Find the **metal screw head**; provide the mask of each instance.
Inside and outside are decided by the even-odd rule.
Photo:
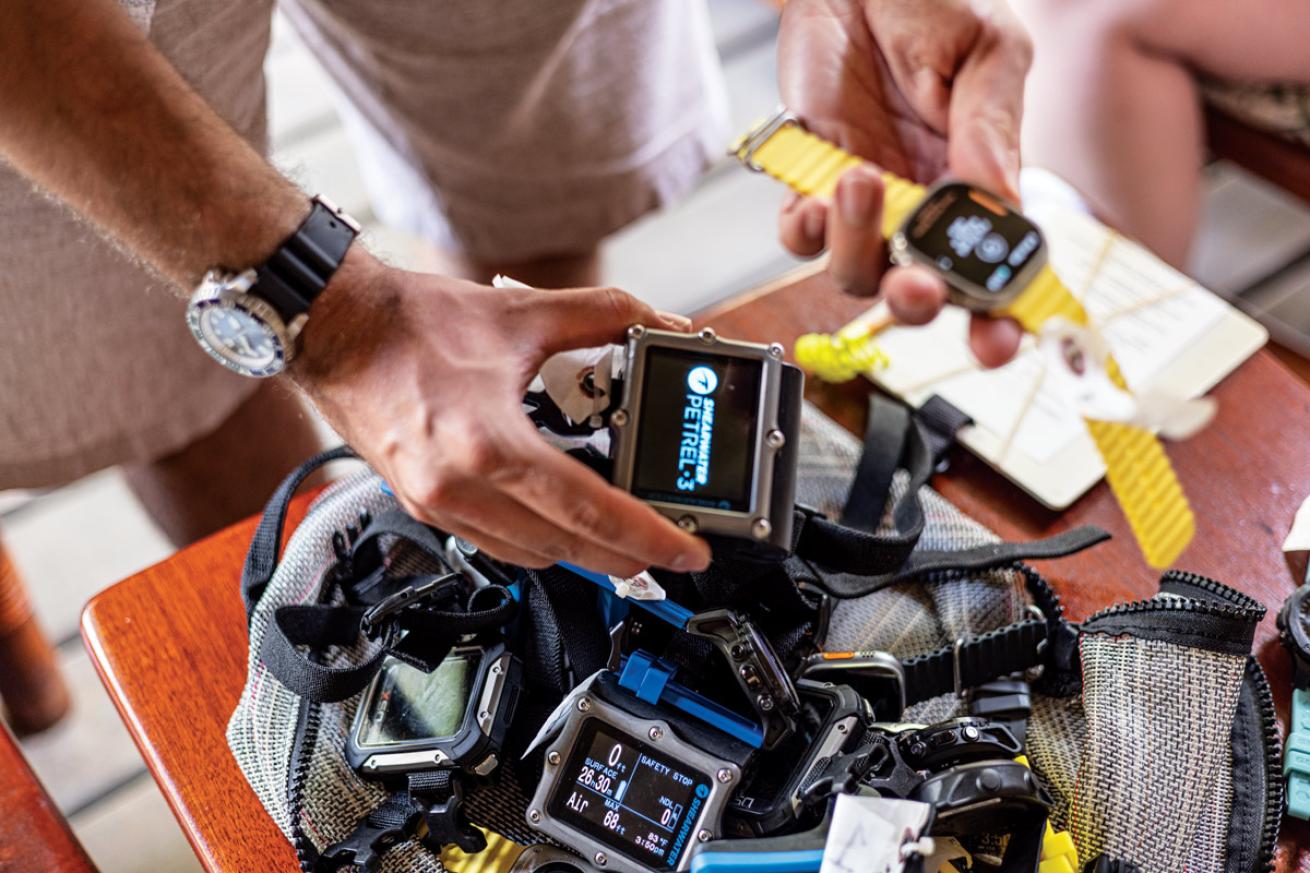
[[[712,840],[712,833],[706,829],[702,829],[698,832],[697,837],[698,841],[703,843]]]
[[[579,712],[588,712],[591,708],[591,702],[587,697],[582,697],[577,701],[576,706]]]
[[[712,343],[717,339],[717,335],[713,328],[709,327],[704,327],[699,332],[699,338],[706,343]]]
[[[633,340],[640,339],[646,333],[646,328],[641,325],[637,324],[629,327],[626,332],[628,339]]]
[[[629,415],[626,410],[620,409],[611,414],[610,421],[611,425],[615,427],[625,427],[629,422]]]
[[[770,712],[775,708],[776,703],[772,695],[762,694],[757,697],[756,702],[759,709],[764,712]]]
[[[664,736],[662,729],[657,726],[653,726],[649,729],[648,736],[653,741],[659,741]]]
[[[678,527],[689,533],[696,533],[698,526],[696,519],[689,515],[684,515],[678,519],[676,523]]]
[[[732,772],[727,768],[720,768],[716,774],[717,781],[724,784],[731,782],[733,778]]]
[[[765,441],[768,447],[776,450],[782,448],[786,441],[785,435],[779,429],[772,429],[767,433]]]
[[[603,852],[597,852],[594,857],[594,861],[597,866],[605,866],[608,862],[608,856]]]
[[[477,717],[479,721],[485,721],[490,719],[490,713],[484,710],[479,712]]]
[[[558,765],[561,760],[560,754],[556,751],[552,751],[548,753],[547,758],[548,763],[552,765]]]
[[[836,728],[837,732],[843,734],[847,732],[849,727],[844,723],[837,723]]]
[[[537,824],[540,822],[542,817],[540,811],[532,808],[528,813],[528,819],[530,823]]]
[[[786,351],[780,343],[771,343],[768,348],[768,352],[770,356],[776,359],[781,359]]]
[[[979,730],[973,725],[966,725],[962,731],[963,736],[967,739],[971,741],[977,740],[979,738],[980,734]]]
[[[751,532],[754,537],[759,540],[766,540],[771,535],[772,529],[771,523],[766,518],[760,517],[752,521]]]

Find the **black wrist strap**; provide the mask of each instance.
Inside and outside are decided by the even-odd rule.
[[[257,271],[257,279],[251,291],[274,306],[286,322],[306,312],[338,269],[348,248],[359,232],[359,225],[328,199],[320,196],[314,198],[309,215],[293,235],[283,243]]]

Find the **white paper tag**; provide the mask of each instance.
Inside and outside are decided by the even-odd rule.
[[[840,794],[836,799],[832,820],[826,841],[820,873],[901,873],[906,863],[902,857],[902,846],[918,840],[929,819],[931,808],[928,804],[897,799]]]
[[[1283,544],[1283,552],[1291,552],[1310,551],[1310,497],[1299,508]]]
[[[1212,398],[1188,398],[1148,389],[1134,395],[1119,388],[1109,377],[1106,364],[1109,353],[1108,345],[1099,333],[1061,319],[1054,319],[1044,327],[1038,340],[1038,345],[1057,394],[1086,418],[1101,421],[1123,423],[1161,434],[1169,439],[1185,439],[1195,435],[1213,419],[1217,406]]]
[[[614,588],[614,593],[620,598],[628,598],[645,601],[657,601],[666,599],[667,593],[658,582],[645,570],[635,576],[624,579],[613,576],[608,577]]]

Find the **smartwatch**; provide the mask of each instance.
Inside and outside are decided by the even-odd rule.
[[[359,223],[321,194],[312,200],[310,213],[294,234],[285,241],[262,266],[237,272],[215,267],[207,272],[188,302],[186,317],[191,331],[201,348],[223,366],[241,375],[254,378],[267,378],[283,372],[294,356],[296,339],[306,322],[308,310],[339,267],[349,247],[361,229]]]
[[[895,263],[921,265],[938,275],[946,284],[950,301],[976,312],[1015,318],[1028,333],[1040,334],[1048,323],[1058,318],[1084,328],[1090,322],[1085,308],[1047,263],[1047,247],[1039,228],[1003,198],[971,184],[953,181],[927,188],[884,171],[883,233]],[[1123,423],[1086,419],[1088,430],[1106,465],[1108,481],[1129,522],[1148,562],[1154,567],[1166,567],[1180,554],[1194,535],[1195,519],[1160,442],[1151,432]],[[767,173],[803,195],[831,198],[843,173],[865,162],[805,130],[795,117],[783,109],[733,145],[732,153],[751,170]],[[1106,375],[1122,391],[1128,388],[1115,360],[1105,360]],[[1075,370],[1076,347],[1065,352]]]

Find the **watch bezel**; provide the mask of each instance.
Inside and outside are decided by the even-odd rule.
[[[932,185],[917,206],[901,223],[890,239],[889,256],[899,266],[922,265],[946,281],[950,302],[970,310],[980,312],[994,312],[1005,309],[1022,294],[1048,263],[1048,247],[1045,236],[1037,225],[1012,203],[988,190],[957,179],[947,179]],[[1039,246],[1022,269],[1015,274],[1002,293],[994,292],[953,272],[941,270],[934,258],[917,248],[910,240],[906,231],[929,203],[944,189],[961,185],[980,192],[995,200],[1033,225],[1041,240]]]
[[[233,274],[212,270],[206,274],[188,302],[186,313],[188,327],[202,349],[225,368],[244,376],[254,378],[268,378],[282,373],[294,357],[296,322],[288,325],[273,305],[249,291],[258,276],[254,270]],[[241,311],[268,329],[274,342],[274,358],[268,365],[261,367],[250,367],[233,356],[225,349],[213,344],[205,334],[200,322],[205,312],[215,308]]]

